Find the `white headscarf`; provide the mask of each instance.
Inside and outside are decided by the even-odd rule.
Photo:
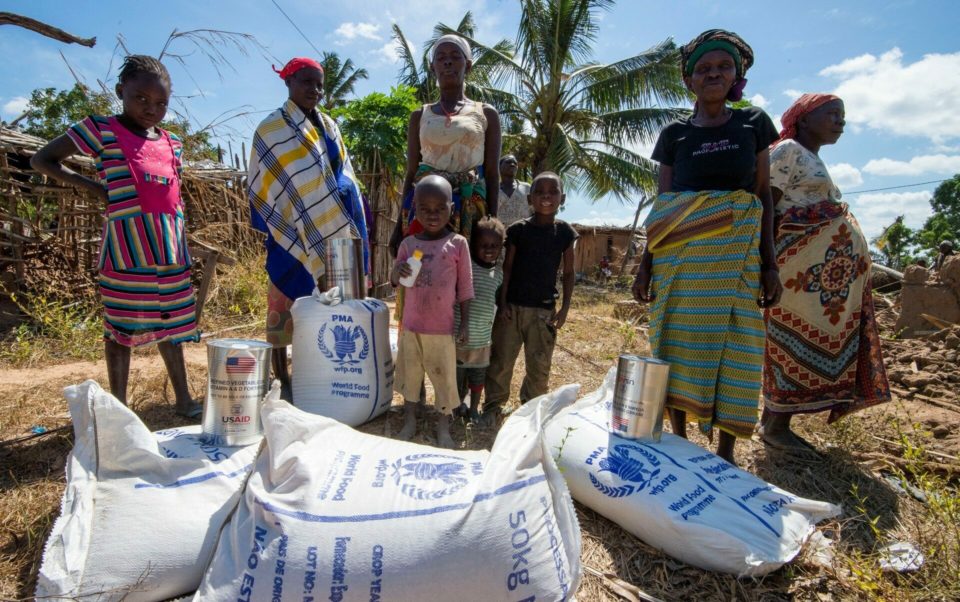
[[[453,44],[459,48],[467,61],[472,61],[473,60],[471,48],[467,41],[462,37],[452,34],[446,34],[438,39],[432,48],[430,60],[432,64],[437,51],[441,44],[448,43]]]

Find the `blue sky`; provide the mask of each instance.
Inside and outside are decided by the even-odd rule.
[[[899,189],[845,195],[869,237],[877,234],[898,215],[905,214],[908,225],[919,227],[931,212],[927,202],[936,184],[914,184],[947,178],[960,171],[960,45],[955,29],[960,20],[960,4],[954,0],[795,2],[742,0],[735,2],[621,0],[611,11],[599,13],[600,36],[595,47],[595,61],[608,62],[624,58],[670,36],[683,43],[706,28],[721,27],[739,32],[754,48],[757,58],[745,94],[776,119],[800,92],[836,92],[846,100],[848,131],[837,145],[823,148],[821,154],[844,193],[905,185]],[[108,73],[118,34],[133,52],[157,55],[171,31],[209,28],[251,33],[266,49],[267,57],[253,49],[246,56],[231,48],[224,51],[237,70],[224,69],[221,78],[187,42],[175,41],[171,51],[185,53],[189,71],[170,62],[175,94],[182,95],[195,121],[203,127],[231,109],[253,113],[216,130],[237,152],[261,116],[285,100],[285,87],[269,67],[272,60],[317,54],[270,0],[133,2],[32,0],[0,2],[0,9],[35,17],[84,37],[97,36],[95,49],[66,45],[8,25],[0,29],[0,117],[9,120],[19,113],[32,89],[43,87],[70,87],[74,79],[58,52],[88,84],[115,76],[117,59]],[[318,49],[335,51],[370,71],[370,79],[360,84],[359,94],[388,89],[398,75],[389,28],[395,21],[419,50],[438,20],[454,26],[468,9],[478,22],[478,39],[489,43],[514,36],[519,18],[519,5],[511,0],[387,1],[275,0]],[[576,223],[629,223],[634,208],[614,201],[591,202],[573,193],[562,218]]]

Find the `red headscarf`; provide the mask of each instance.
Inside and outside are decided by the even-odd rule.
[[[783,140],[796,138],[797,132],[797,123],[802,116],[829,102],[836,100],[840,100],[840,98],[831,94],[813,93],[806,93],[801,96],[785,111],[781,117],[781,123],[783,128],[779,134],[779,139],[771,146],[774,146]]]
[[[310,58],[304,57],[298,57],[292,59],[284,66],[282,70],[277,70],[274,65],[270,65],[276,73],[278,73],[281,79],[285,80],[298,71],[304,68],[314,68],[320,70],[323,74],[323,69],[320,63]]]

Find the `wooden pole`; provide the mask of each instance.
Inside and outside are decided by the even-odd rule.
[[[636,231],[640,213],[645,204],[646,199],[645,195],[641,195],[635,215],[630,235],[630,241],[626,250],[619,272],[618,276],[622,276],[625,270],[631,254],[631,250],[633,246],[633,241]]]

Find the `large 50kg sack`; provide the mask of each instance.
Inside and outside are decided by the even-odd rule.
[[[122,599],[129,602],[160,600],[196,591],[221,529],[237,501],[256,454],[257,445],[240,448],[222,448],[204,445],[199,438],[200,427],[177,428],[151,433],[135,414],[92,381],[65,388],[75,432],[75,444],[67,465],[67,483],[60,514],[48,539],[38,579],[37,597],[63,598],[104,601]]]
[[[539,405],[530,404],[509,418],[491,451],[450,451],[363,434],[327,418],[307,414],[278,399],[275,392],[268,395],[262,412],[266,442],[234,516],[223,532],[213,560],[196,595],[195,601],[358,601],[379,600],[419,602],[437,600],[485,601],[567,600],[575,593],[580,575],[580,536],[570,495],[539,434],[544,416]]]
[[[314,294],[295,300],[291,310],[294,324],[292,392],[295,405],[308,412],[330,417],[349,425],[359,425],[377,416],[391,405],[393,390],[394,364],[390,346],[389,311],[384,302],[374,299],[341,301],[338,287],[323,294],[315,289]]]
[[[819,521],[841,513],[838,505],[799,498],[731,465],[719,457],[682,438],[664,433],[660,443],[648,443],[621,438],[607,431],[616,370],[611,370],[600,389],[573,404],[548,424],[546,435],[575,499],[607,517],[647,543],[680,560],[705,569],[750,576],[768,574],[793,558]],[[577,392],[569,387],[549,394],[561,405],[573,402]]]

